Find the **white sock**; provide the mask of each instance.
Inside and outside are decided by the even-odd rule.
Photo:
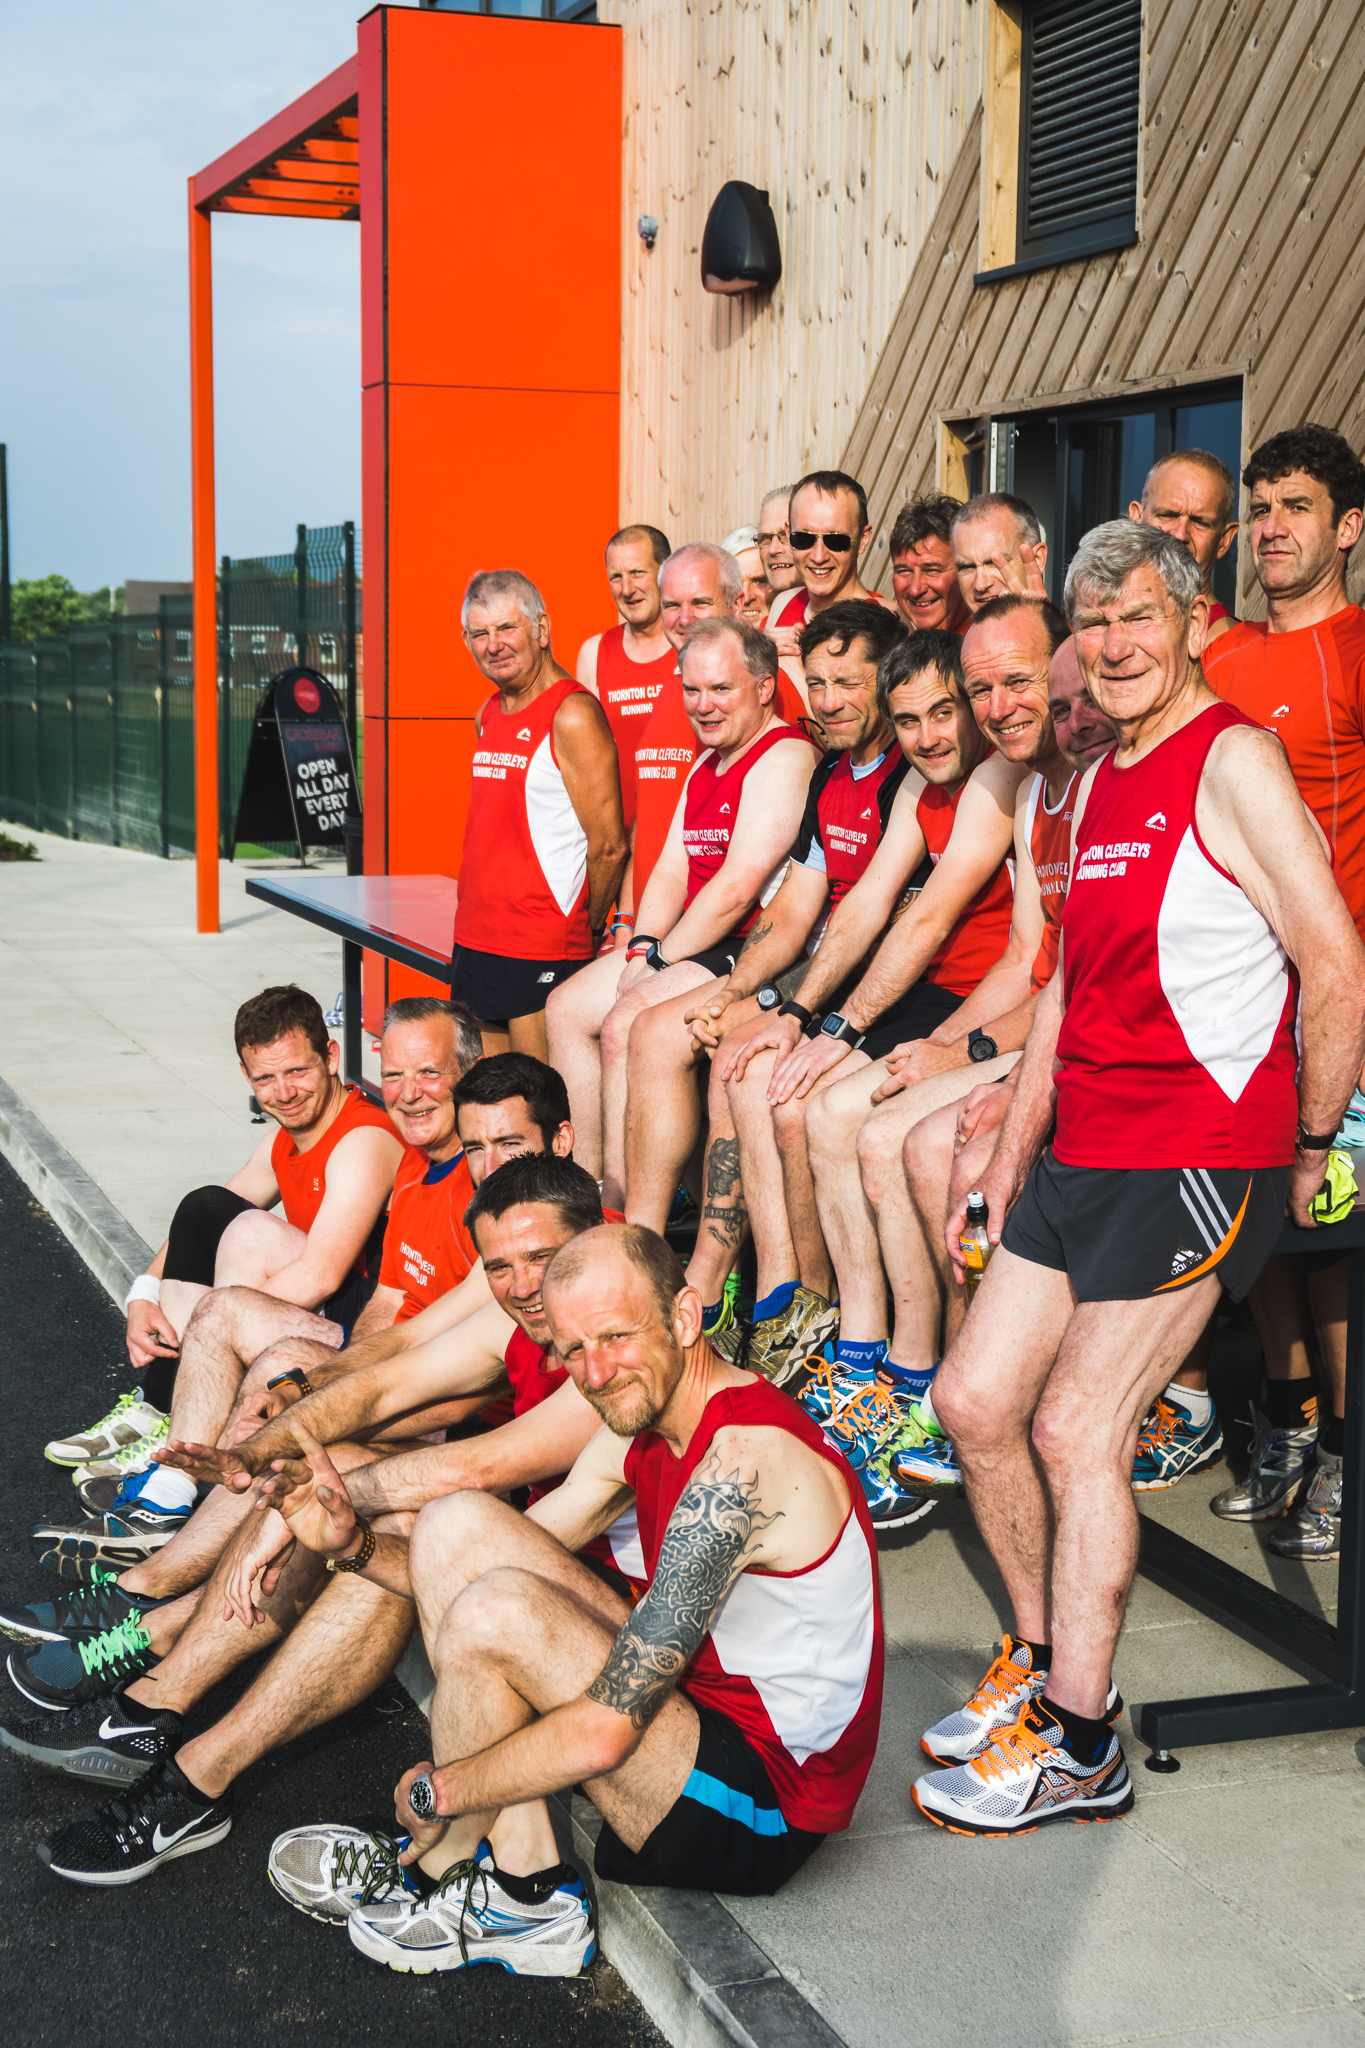
[[[169,1465],[156,1465],[138,1495],[138,1503],[164,1513],[193,1505],[197,1490],[195,1482],[188,1473]]]
[[[1166,1391],[1166,1399],[1183,1409],[1190,1419],[1192,1426],[1197,1429],[1206,1428],[1212,1418],[1212,1400],[1207,1390],[1197,1390],[1178,1384],[1171,1384]]]

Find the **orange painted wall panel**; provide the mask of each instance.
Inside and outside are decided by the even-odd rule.
[[[467,811],[475,737],[472,719],[390,719],[388,728],[390,790],[399,793],[389,818],[390,873],[424,872],[458,876]]]

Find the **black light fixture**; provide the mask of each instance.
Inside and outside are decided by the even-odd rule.
[[[709,212],[702,239],[701,254],[702,281],[706,291],[729,296],[772,289],[781,278],[782,268],[778,229],[766,192],[742,181],[732,180],[723,185]]]

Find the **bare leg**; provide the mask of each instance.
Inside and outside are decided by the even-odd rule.
[[[895,1318],[889,1356],[906,1371],[928,1372],[936,1363],[942,1310],[953,1284],[944,1235],[957,1113],[953,1104],[917,1122],[904,1137],[901,1161],[911,1200],[912,1216],[896,1255],[893,1297]],[[945,1350],[952,1337],[945,1334]]]
[[[824,1095],[834,1083],[835,1075],[866,1057],[852,1052],[834,1073],[820,1078],[804,1101],[793,1100],[771,1109],[773,1134],[780,1158],[783,1194],[801,1284],[829,1301],[836,1298],[835,1272],[822,1229],[809,1153],[808,1122],[810,1106]]]
[[[260,1289],[273,1274],[305,1254],[308,1235],[278,1216],[254,1208],[237,1215],[222,1233],[215,1261],[214,1290],[232,1287]]]
[[[1307,1277],[1307,1288],[1324,1367],[1328,1378],[1332,1417],[1344,1418],[1347,1365],[1347,1305],[1349,1260],[1343,1259]]]
[[[252,1495],[217,1486],[169,1541],[146,1560],[121,1574],[118,1581],[123,1590],[150,1598],[168,1598],[202,1586],[214,1570],[245,1516],[252,1511]]]
[[[1269,1380],[1307,1380],[1313,1375],[1309,1347],[1311,1323],[1303,1277],[1295,1259],[1280,1255],[1272,1256],[1248,1295],[1262,1348]]]
[[[688,960],[656,973],[649,973],[614,1003],[601,1028],[603,1199],[607,1207],[626,1208],[626,1137],[629,1038],[636,1019],[646,1010],[669,1002],[675,997],[706,985],[713,977]]]
[[[1102,1718],[1111,1677],[1113,1657],[1137,1560],[1139,1529],[1130,1481],[1138,1428],[1153,1398],[1165,1386],[1212,1313],[1221,1290],[1216,1276],[1208,1276],[1176,1294],[1140,1300],[1081,1304],[1076,1307],[1033,1421],[1033,1443],[1041,1459],[1054,1511],[1051,1623],[1052,1662],[1046,1690],[1057,1705],[1093,1719]],[[983,1304],[998,1260],[1009,1255],[996,1251],[976,1301]],[[978,1317],[975,1303],[964,1336]]]
[[[541,1010],[508,1020],[509,1049],[535,1057],[543,1063],[548,1063],[548,1048],[545,1017],[545,1012]]]
[[[295,1336],[316,1339],[339,1327],[327,1323],[308,1310],[245,1287],[216,1287],[200,1304],[185,1335],[174,1390],[170,1434],[189,1441],[211,1444],[218,1443],[240,1391],[247,1365],[282,1337]]]
[[[993,1125],[989,1130],[976,1133],[957,1153],[953,1161],[947,1189],[947,1199],[939,1220],[937,1243],[943,1250],[946,1270],[945,1351],[955,1341],[967,1312],[968,1300],[966,1289],[955,1281],[946,1251],[945,1228],[948,1216],[954,1212],[960,1200],[978,1185],[993,1156],[998,1134],[997,1128]]]
[[[836,1276],[840,1306],[840,1339],[863,1343],[884,1342],[888,1334],[886,1285],[874,1213],[859,1180],[858,1135],[871,1110],[871,1094],[887,1076],[885,1061],[871,1062],[856,1052],[841,1061],[830,1086],[809,1100],[804,1123],[816,1211]]]
[[[629,1035],[627,1061],[626,1179],[629,1221],[663,1232],[678,1183],[703,1133],[700,1068],[710,1064],[692,1048],[692,1034],[682,1016],[706,996],[705,983],[699,991],[690,991],[652,1007],[636,1018]]]
[[[795,1284],[800,1276],[783,1189],[781,1157],[777,1147],[767,1090],[775,1060],[770,1051],[754,1057],[742,1078],[727,1085],[726,1094],[738,1148],[741,1188],[737,1191],[749,1217],[757,1263],[757,1292],[760,1299],[783,1284]],[[732,1165],[733,1154],[722,1163]]]
[[[549,994],[545,1014],[549,1061],[563,1076],[569,1096],[575,1139],[575,1157],[596,1179],[602,1177],[602,1054],[600,1041],[603,1022],[615,1000],[616,987],[626,966],[623,954],[617,953],[594,961]]]

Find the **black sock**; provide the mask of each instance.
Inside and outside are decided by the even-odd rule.
[[[178,1358],[155,1359],[142,1370],[140,1378],[143,1399],[163,1414],[169,1414]]]
[[[1052,1649],[1050,1644],[1037,1643],[1017,1636],[1014,1642],[1030,1651],[1032,1669],[1036,1672],[1044,1672],[1050,1669]]]
[[[1112,1732],[1107,1722],[1101,1719],[1091,1719],[1061,1708],[1044,1693],[1036,1702],[1036,1710],[1041,1718],[1054,1720],[1061,1728],[1066,1748],[1079,1762],[1088,1763],[1095,1762],[1109,1742]]]
[[[170,1788],[192,1802],[207,1807],[218,1803],[218,1799],[204,1792],[187,1777],[173,1757],[166,1757],[162,1764],[163,1779]]]
[[[1324,1417],[1319,1430],[1318,1446],[1324,1452],[1335,1457],[1344,1457],[1344,1417],[1333,1416]]]
[[[1274,1428],[1296,1430],[1311,1426],[1316,1419],[1318,1391],[1316,1380],[1310,1378],[1290,1380],[1268,1380],[1264,1408],[1267,1419]]]
[[[518,1902],[530,1905],[541,1902],[562,1884],[575,1882],[577,1874],[573,1867],[562,1863],[526,1876],[516,1876],[505,1872],[495,1864],[495,1872],[498,1885]]]

